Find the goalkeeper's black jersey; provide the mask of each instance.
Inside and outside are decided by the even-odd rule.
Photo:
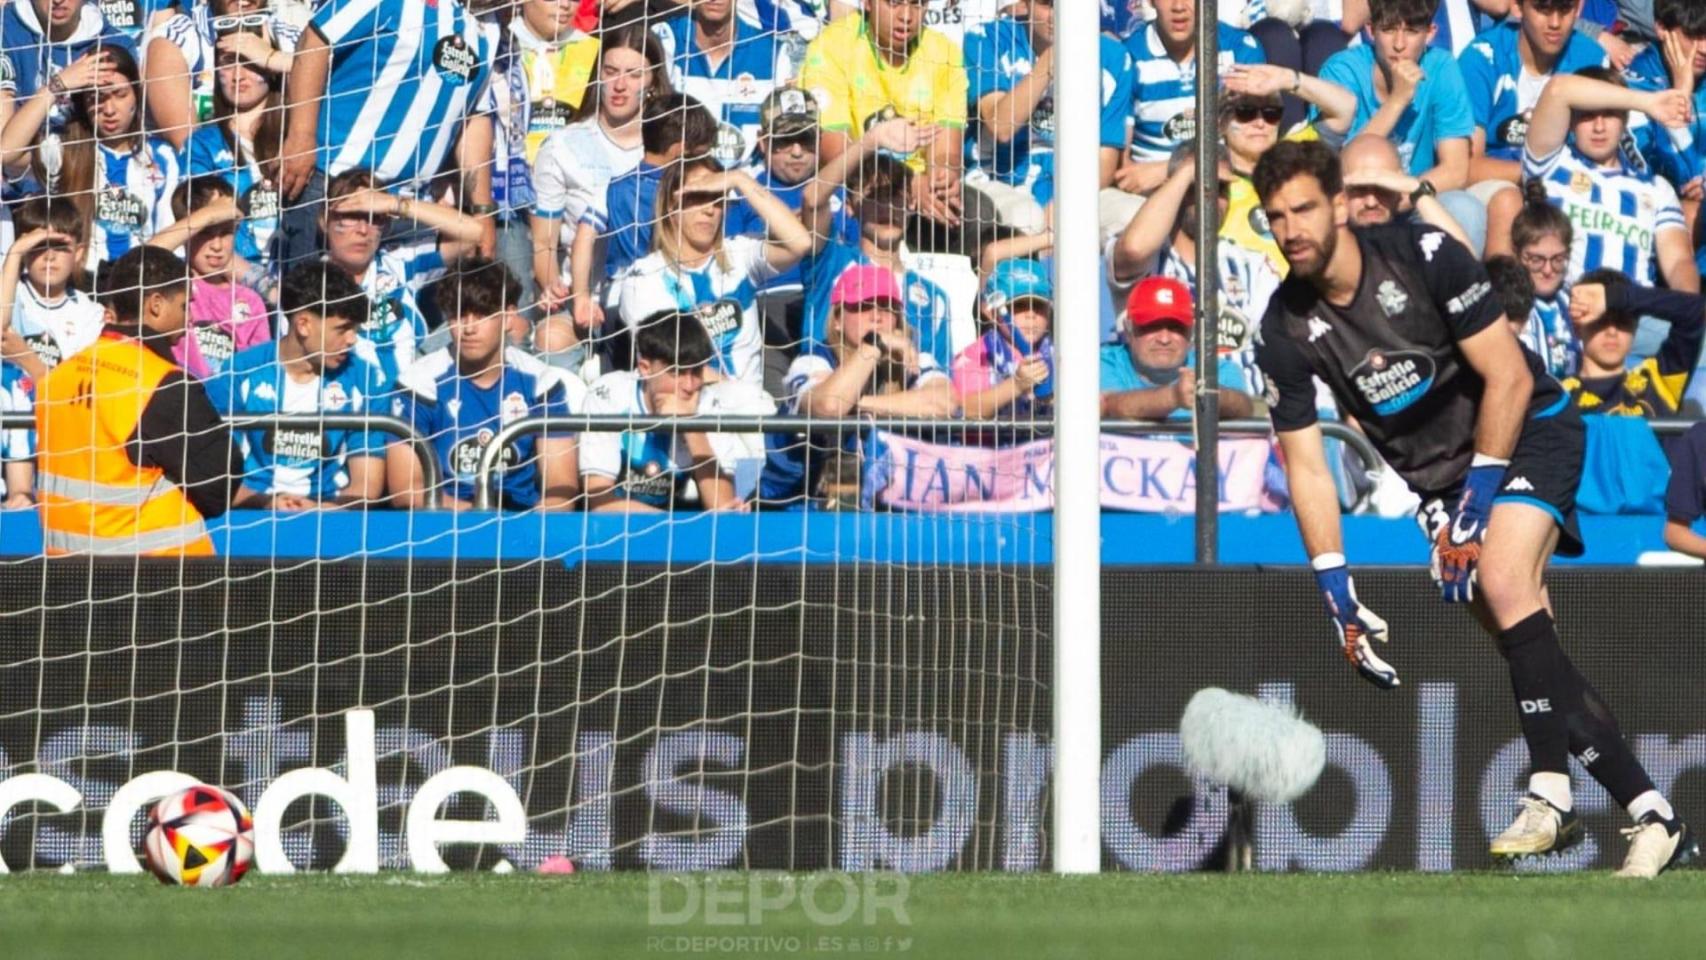
[[[1301,429],[1317,422],[1314,376],[1328,385],[1344,413],[1354,416],[1386,460],[1420,494],[1443,494],[1456,487],[1470,464],[1483,382],[1462,356],[1457,344],[1500,320],[1503,314],[1483,266],[1467,249],[1434,227],[1405,223],[1353,232],[1363,254],[1363,278],[1349,308],[1335,308],[1310,283],[1294,276],[1281,285],[1264,319],[1257,347],[1258,360],[1267,377],[1270,412],[1276,431]],[[1531,353],[1525,352],[1535,383],[1528,415],[1557,411],[1566,395]]]

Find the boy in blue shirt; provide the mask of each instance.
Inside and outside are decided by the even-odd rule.
[[[1475,130],[1475,116],[1460,66],[1449,52],[1429,45],[1437,30],[1433,22],[1439,0],[1369,0],[1370,15],[1365,44],[1349,48],[1328,59],[1319,76],[1354,92],[1357,98],[1357,115],[1347,139],[1369,132],[1394,141],[1407,172],[1421,181],[1420,194],[1437,195],[1469,237],[1478,257],[1486,235],[1486,206],[1463,190],[1468,186],[1471,143]]]
[[[520,284],[502,263],[482,256],[464,260],[458,271],[437,284],[434,297],[450,332],[450,344],[419,359],[401,377],[394,411],[432,444],[444,477],[446,506],[458,510],[470,508],[475,498],[478,466],[484,450],[504,426],[532,417],[566,417],[583,409],[584,389],[578,380],[507,343],[506,326],[522,305]],[[497,501],[506,509],[574,508],[580,495],[576,437],[571,431],[554,428],[520,434],[502,453],[496,473]],[[394,441],[387,450],[387,469],[394,502],[405,507],[424,507],[427,493],[423,470],[410,445]]]
[[[1679,89],[1692,95],[1694,115],[1686,126],[1655,131],[1651,138],[1654,170],[1673,182],[1682,201],[1699,202],[1706,198],[1706,108],[1706,42],[1706,5],[1694,0],[1657,0],[1654,13],[1660,40],[1640,53],[1627,72],[1631,88],[1650,90]],[[1706,244],[1698,243],[1701,264],[1706,265]]]
[[[282,338],[240,352],[204,383],[211,403],[225,417],[279,414],[384,414],[387,385],[370,348],[357,337],[371,307],[367,296],[353,280],[325,264],[306,264],[289,272],[281,285],[281,311],[286,327]],[[244,460],[244,477],[236,504],[282,510],[374,503],[384,495],[384,434],[314,426],[279,425],[249,429],[236,433]]]
[[[1468,182],[1499,181],[1520,184],[1522,148],[1532,110],[1548,80],[1555,74],[1568,74],[1585,67],[1607,65],[1604,49],[1575,29],[1580,0],[1515,0],[1512,7],[1516,18],[1479,33],[1458,59],[1475,120]]]

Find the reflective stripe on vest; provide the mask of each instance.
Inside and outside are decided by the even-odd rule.
[[[50,553],[75,553],[105,555],[135,555],[186,547],[207,536],[205,525],[199,521],[177,527],[152,530],[122,537],[105,538],[50,529],[42,530],[43,548]]]
[[[116,485],[74,478],[43,472],[37,474],[37,484],[39,492],[99,506],[141,506],[164,494],[179,492],[179,487],[162,477],[151,486]]]

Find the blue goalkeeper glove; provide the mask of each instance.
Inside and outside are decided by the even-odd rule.
[[[1444,600],[1449,603],[1466,603],[1473,599],[1481,546],[1493,501],[1508,469],[1508,463],[1477,455],[1475,463],[1469,470],[1461,496],[1451,515],[1451,521],[1441,532],[1433,548],[1432,573]]]
[[[1401,685],[1395,669],[1375,655],[1369,644],[1370,639],[1388,642],[1388,624],[1359,602],[1348,571],[1341,558],[1331,557],[1326,568],[1316,568],[1316,576],[1328,611],[1337,631],[1343,654],[1365,680],[1382,689],[1391,689]]]

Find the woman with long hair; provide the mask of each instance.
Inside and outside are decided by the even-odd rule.
[[[256,273],[271,260],[271,240],[279,222],[280,200],[276,186],[261,172],[278,156],[283,136],[282,77],[258,68],[251,60],[232,54],[220,54],[215,73],[211,121],[197,127],[188,144],[187,164],[189,176],[216,176],[231,186],[243,217],[238,221],[234,252]]]
[[[133,56],[121,47],[103,47],[75,61],[22,105],[0,133],[0,162],[10,177],[29,172],[33,191],[76,204],[90,226],[86,266],[93,271],[102,261],[115,260],[173,222],[170,198],[180,179],[179,154],[168,142],[144,131],[140,72]],[[56,86],[72,95],[72,109],[61,133],[47,131],[48,116],[59,96]]]
[[[589,203],[601,202],[610,180],[636,168],[642,159],[641,120],[644,101],[670,92],[662,45],[650,31],[636,22],[605,32],[592,83],[565,128],[551,134],[541,147],[532,169],[535,198],[530,227],[533,251],[533,268],[539,297],[547,309],[554,309],[568,298],[570,291],[562,274],[563,257],[579,219]]]
[[[660,178],[652,252],[634,263],[621,282],[620,310],[630,331],[648,316],[666,309],[696,314],[709,332],[716,353],[710,368],[722,377],[763,387],[763,333],[756,305],[757,287],[816,251],[817,241],[786,204],[744,172],[724,170],[709,156],[673,163]],[[735,194],[758,214],[770,239],[751,236],[725,237],[725,213]]]
[[[213,120],[217,107],[217,67],[233,59],[267,76],[272,86],[279,88],[290,70],[301,29],[277,17],[265,0],[214,0],[172,17],[149,37],[144,60],[148,115],[152,126],[176,148],[184,150],[198,124]]]
[[[1551,374],[1559,378],[1574,376],[1580,367],[1582,346],[1571,319],[1568,278],[1575,229],[1566,213],[1549,201],[1543,182],[1530,179],[1523,189],[1524,203],[1511,225],[1511,243],[1517,259],[1530,276],[1535,291],[1533,308],[1519,336],[1520,340],[1543,361]]]

